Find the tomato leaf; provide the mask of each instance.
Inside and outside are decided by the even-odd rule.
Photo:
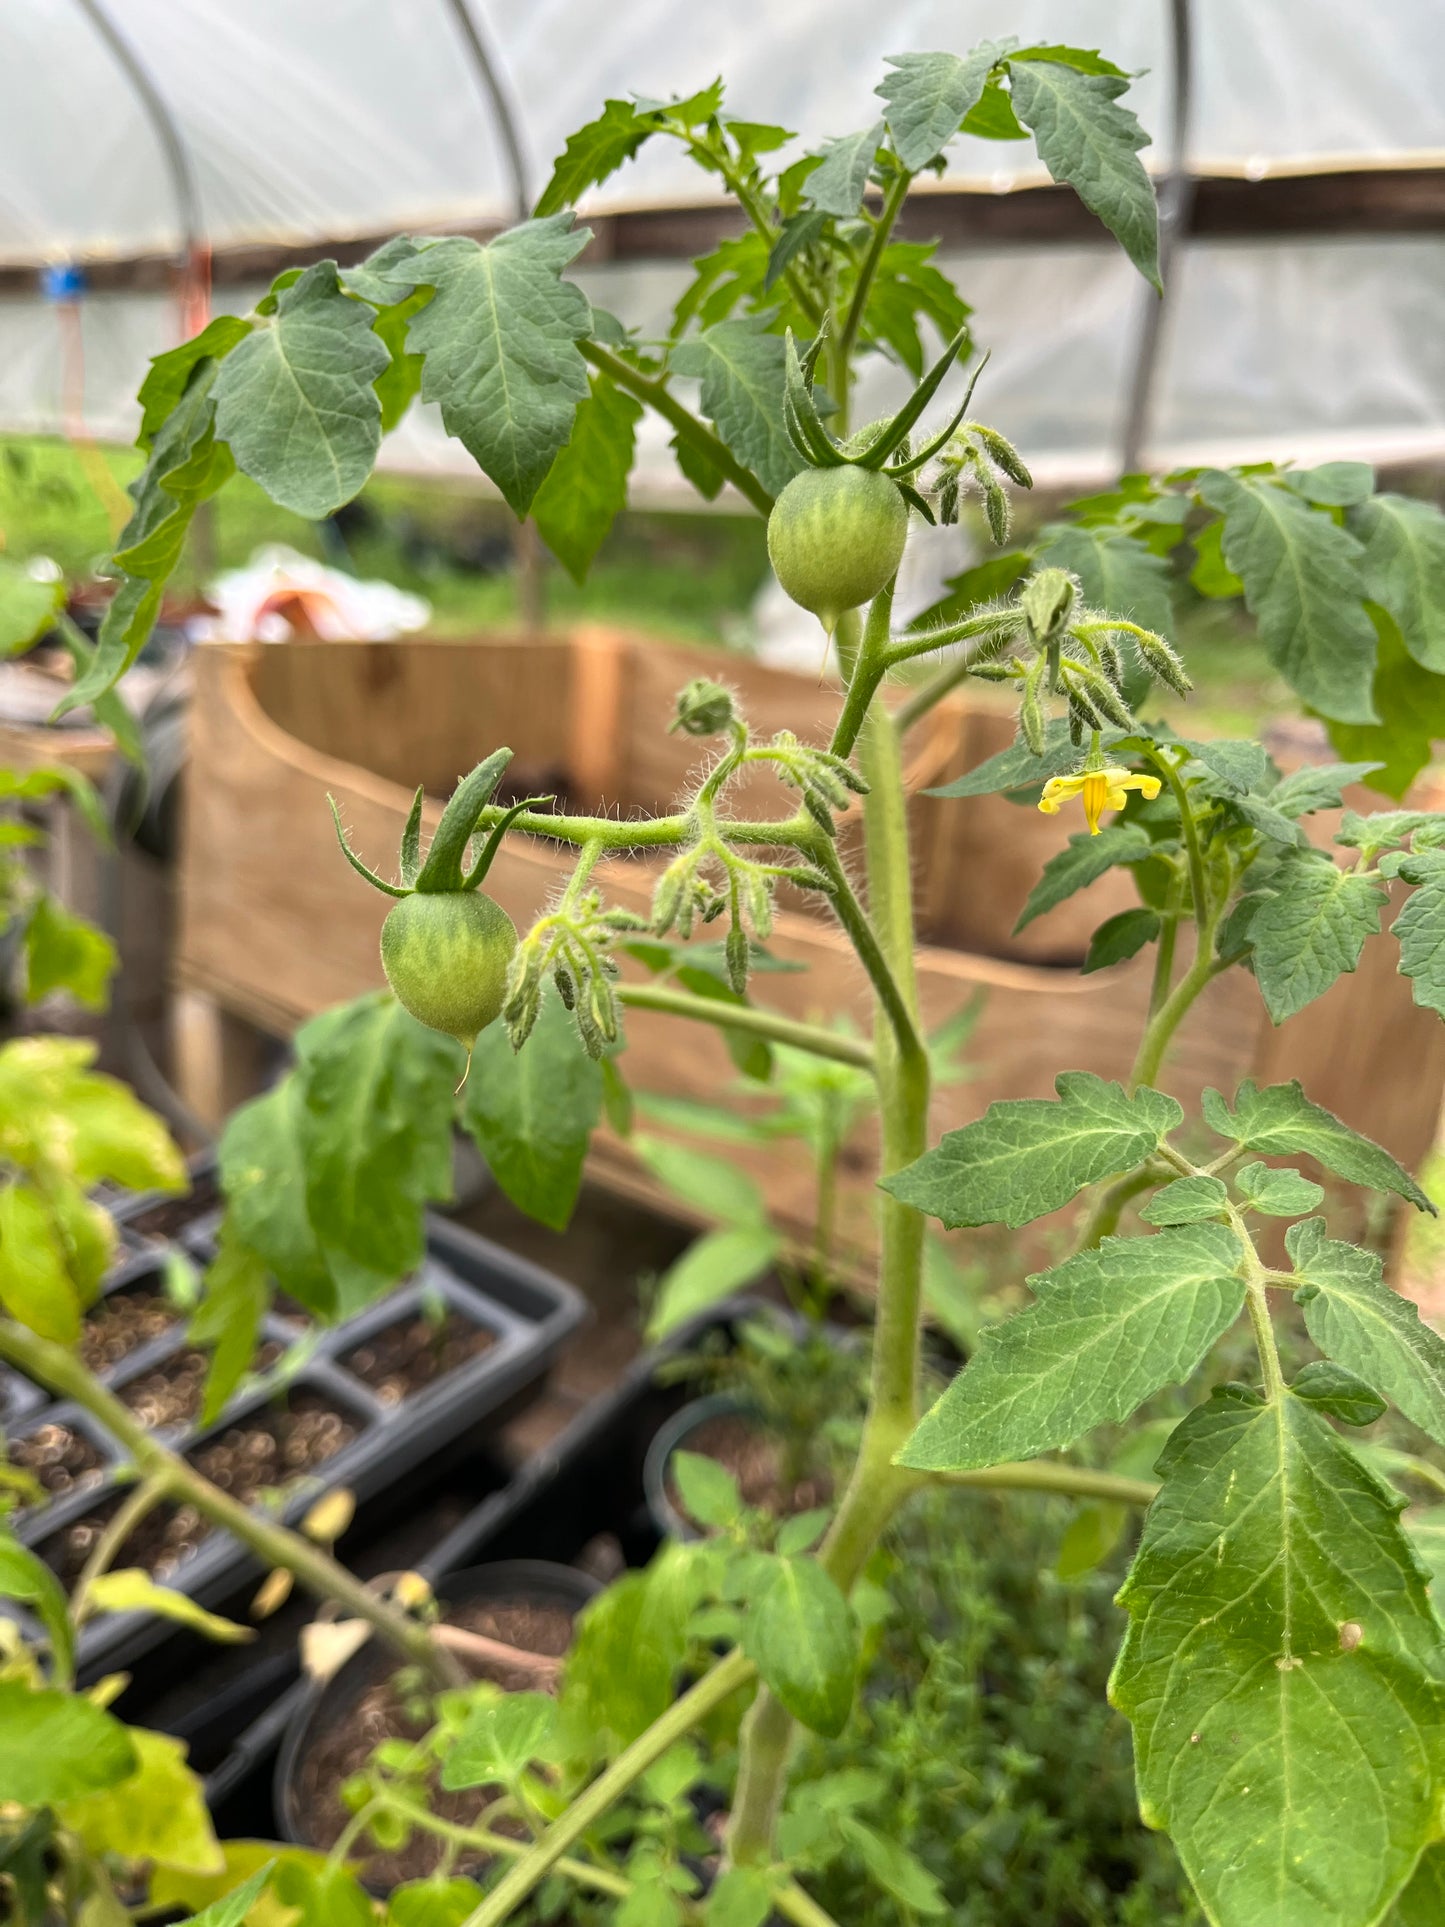
[[[6,1737],[0,1752],[0,1799],[33,1808],[70,1800],[122,1782],[137,1769],[138,1757],[132,1735],[121,1722],[82,1696],[49,1689],[33,1690],[18,1680],[0,1680],[0,1730]]]
[[[806,1727],[830,1737],[842,1732],[853,1703],[858,1665],[858,1634],[852,1611],[837,1585],[816,1561],[809,1558],[771,1558],[767,1577],[749,1605],[743,1624],[743,1647],[782,1705]]]
[[[900,160],[913,173],[924,167],[957,134],[965,117],[977,106],[1002,50],[999,45],[986,41],[964,58],[948,53],[909,53],[886,57],[886,64],[894,70],[874,90],[885,102],[887,125]]]
[[[555,1231],[565,1230],[576,1201],[591,1133],[601,1114],[603,1083],[601,1066],[588,1056],[558,995],[546,994],[536,1023],[521,1051],[513,1052],[503,1024],[492,1024],[478,1036],[463,1094],[462,1118],[503,1192],[524,1212]]]
[[[701,407],[738,460],[751,469],[769,492],[777,494],[804,464],[787,434],[783,411],[785,348],[782,336],[767,332],[768,322],[764,316],[744,316],[721,321],[679,344],[673,351],[672,365],[676,373],[701,379]]]
[[[560,452],[533,500],[531,513],[545,543],[579,583],[584,580],[617,515],[625,508],[641,405],[604,376],[593,373],[589,396],[579,404],[570,440]]]

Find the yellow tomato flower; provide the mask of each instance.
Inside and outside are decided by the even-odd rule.
[[[1038,807],[1045,814],[1055,814],[1063,803],[1076,797],[1081,798],[1090,834],[1099,835],[1101,815],[1105,809],[1120,810],[1126,805],[1126,791],[1137,790],[1151,801],[1160,793],[1161,779],[1153,775],[1137,774],[1121,766],[1108,766],[1051,778],[1045,785]]]

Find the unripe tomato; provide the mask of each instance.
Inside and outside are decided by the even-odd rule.
[[[908,507],[895,484],[883,473],[849,465],[804,470],[786,485],[774,504],[768,523],[768,550],[775,573],[789,597],[817,615],[831,633],[840,614],[871,600],[891,580],[903,556],[908,530]]]
[[[470,1048],[478,1032],[496,1019],[504,1003],[508,967],[517,943],[516,928],[497,902],[479,891],[414,892],[398,900],[386,918],[381,932],[381,957],[386,976],[401,1005],[423,1024],[456,1037]]]

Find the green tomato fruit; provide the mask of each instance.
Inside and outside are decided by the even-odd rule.
[[[817,615],[831,634],[840,614],[871,600],[891,580],[902,558],[908,534],[908,506],[895,484],[884,474],[850,465],[804,470],[787,484],[775,502],[768,524],[768,550],[777,578],[791,599]]]
[[[383,922],[380,957],[388,980],[401,1005],[424,1025],[456,1037],[470,1048],[477,1034],[498,1016],[504,1003],[508,968],[517,943],[516,929],[496,901],[476,890],[413,893],[398,900]]]

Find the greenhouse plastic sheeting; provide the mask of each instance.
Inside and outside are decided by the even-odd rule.
[[[513,204],[497,122],[444,0],[105,0],[175,118],[194,171],[205,240],[215,248],[508,218]],[[865,123],[885,54],[907,48],[963,49],[994,32],[1099,46],[1126,66],[1151,68],[1131,97],[1146,127],[1160,128],[1169,63],[1165,0],[923,0],[880,7],[875,0],[626,0],[530,0],[528,5],[471,2],[513,104],[534,195],[568,131],[612,93],[685,91],[725,72],[734,111],[804,129],[810,144]],[[1409,458],[1445,452],[1445,239],[1193,243],[1178,266],[1150,452],[1159,460],[1233,452],[1309,453],[1316,448]],[[1399,0],[1364,13],[1349,0],[1195,0],[1196,78],[1190,160],[1196,172],[1250,175],[1445,159],[1440,0]],[[5,0],[0,86],[0,261],[32,263],[162,254],[179,246],[176,198],[153,127],[79,0]],[[987,379],[989,414],[1061,476],[1105,473],[1113,462],[1144,291],[1119,257],[1105,247],[978,249],[948,262],[977,311],[978,339],[999,348]],[[162,296],[92,294],[81,301],[85,426],[96,434],[129,437],[144,359],[176,339],[175,304]],[[76,362],[63,354],[60,318],[36,294],[0,298],[0,423],[20,429],[58,427]],[[595,208],[705,199],[708,183],[660,141],[593,194]],[[685,268],[659,263],[581,273],[626,320],[645,326],[664,315]],[[963,141],[950,149],[950,179],[999,191],[1039,176],[1031,144]],[[388,448],[389,461],[427,468],[452,461],[436,426],[417,410]],[[661,482],[667,468],[661,433],[651,440],[641,482]],[[244,305],[255,291],[223,288],[217,306]]]

